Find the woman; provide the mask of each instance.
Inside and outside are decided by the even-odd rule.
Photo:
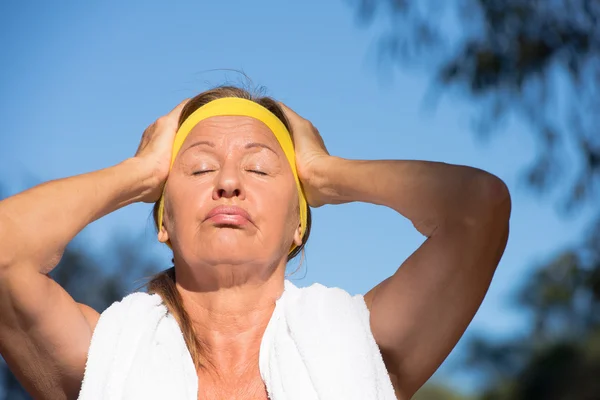
[[[310,213],[304,201],[313,207],[359,201],[388,206],[410,220],[428,239],[395,273],[358,299],[369,313],[367,336],[374,339],[398,399],[409,399],[435,371],[460,338],[481,303],[506,244],[511,201],[506,187],[499,178],[474,168],[422,161],[352,161],[329,155],[316,128],[289,108],[268,98],[255,97],[241,89],[226,87],[205,92],[181,104],[146,129],[136,155],[111,168],[46,183],[0,201],[0,350],[12,371],[33,397],[45,399],[72,399],[78,396],[84,376],[92,375],[92,357],[102,357],[101,350],[90,351],[90,343],[99,333],[99,321],[112,318],[76,302],[47,275],[58,263],[66,245],[87,224],[133,202],[154,202],[159,240],[173,248],[174,268],[157,275],[148,287],[169,311],[182,335],[197,385],[197,399],[265,399],[272,394],[261,360],[262,342],[280,298],[292,287],[284,285],[286,262],[304,247],[310,228]],[[261,105],[262,118],[247,112],[226,112],[231,100],[224,100],[225,112],[214,112],[195,121],[190,118],[220,100],[233,98]],[[291,154],[282,133],[286,130],[292,133],[295,150]],[[140,302],[153,296],[136,294]],[[188,132],[180,134],[188,120]],[[323,330],[336,328],[334,322]]]

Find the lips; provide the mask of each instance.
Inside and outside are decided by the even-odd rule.
[[[207,214],[206,219],[216,224],[229,225],[233,225],[240,226],[245,224],[251,222],[250,215],[243,208],[236,206],[230,206],[222,205],[214,208]]]

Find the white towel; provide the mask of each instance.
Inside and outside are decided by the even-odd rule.
[[[277,300],[275,309],[264,334],[260,347],[259,368],[271,400],[396,400],[390,379],[370,329],[369,312],[361,295],[352,297],[345,291],[316,284],[301,289],[286,280],[284,294]],[[102,313],[92,337],[84,378],[79,396],[79,400],[120,400],[155,399],[198,400],[198,377],[178,324],[156,294],[134,293],[111,306]]]

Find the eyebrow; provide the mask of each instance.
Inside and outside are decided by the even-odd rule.
[[[184,152],[194,147],[202,145],[206,145],[213,148],[215,147],[215,144],[212,142],[208,141],[204,140],[206,141],[201,141],[195,142],[189,146],[184,150]]]
[[[256,142],[252,142],[247,144],[246,144],[244,148],[246,149],[255,148],[264,148],[271,151],[272,152],[277,155],[278,155],[276,151],[274,150],[269,146],[265,144]]]
[[[269,150],[275,154],[278,155],[276,151],[274,150],[269,146],[263,143],[255,142],[250,142],[250,143],[245,144],[244,149],[258,148],[263,148]],[[214,143],[210,141],[204,140],[196,142],[195,142],[189,146],[184,150],[184,152],[194,147],[205,145],[214,148],[216,147]]]

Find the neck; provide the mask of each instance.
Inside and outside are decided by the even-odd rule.
[[[240,376],[248,373],[257,372],[259,351],[263,335],[275,307],[275,301],[283,294],[285,264],[266,276],[241,279],[234,279],[236,284],[232,285],[228,282],[215,290],[214,276],[209,278],[207,274],[193,274],[187,279],[186,273],[177,272],[177,287],[182,297],[184,306],[190,317],[196,334],[203,344],[203,356],[215,370],[216,375]],[[219,266],[214,269],[223,271],[224,267]]]

